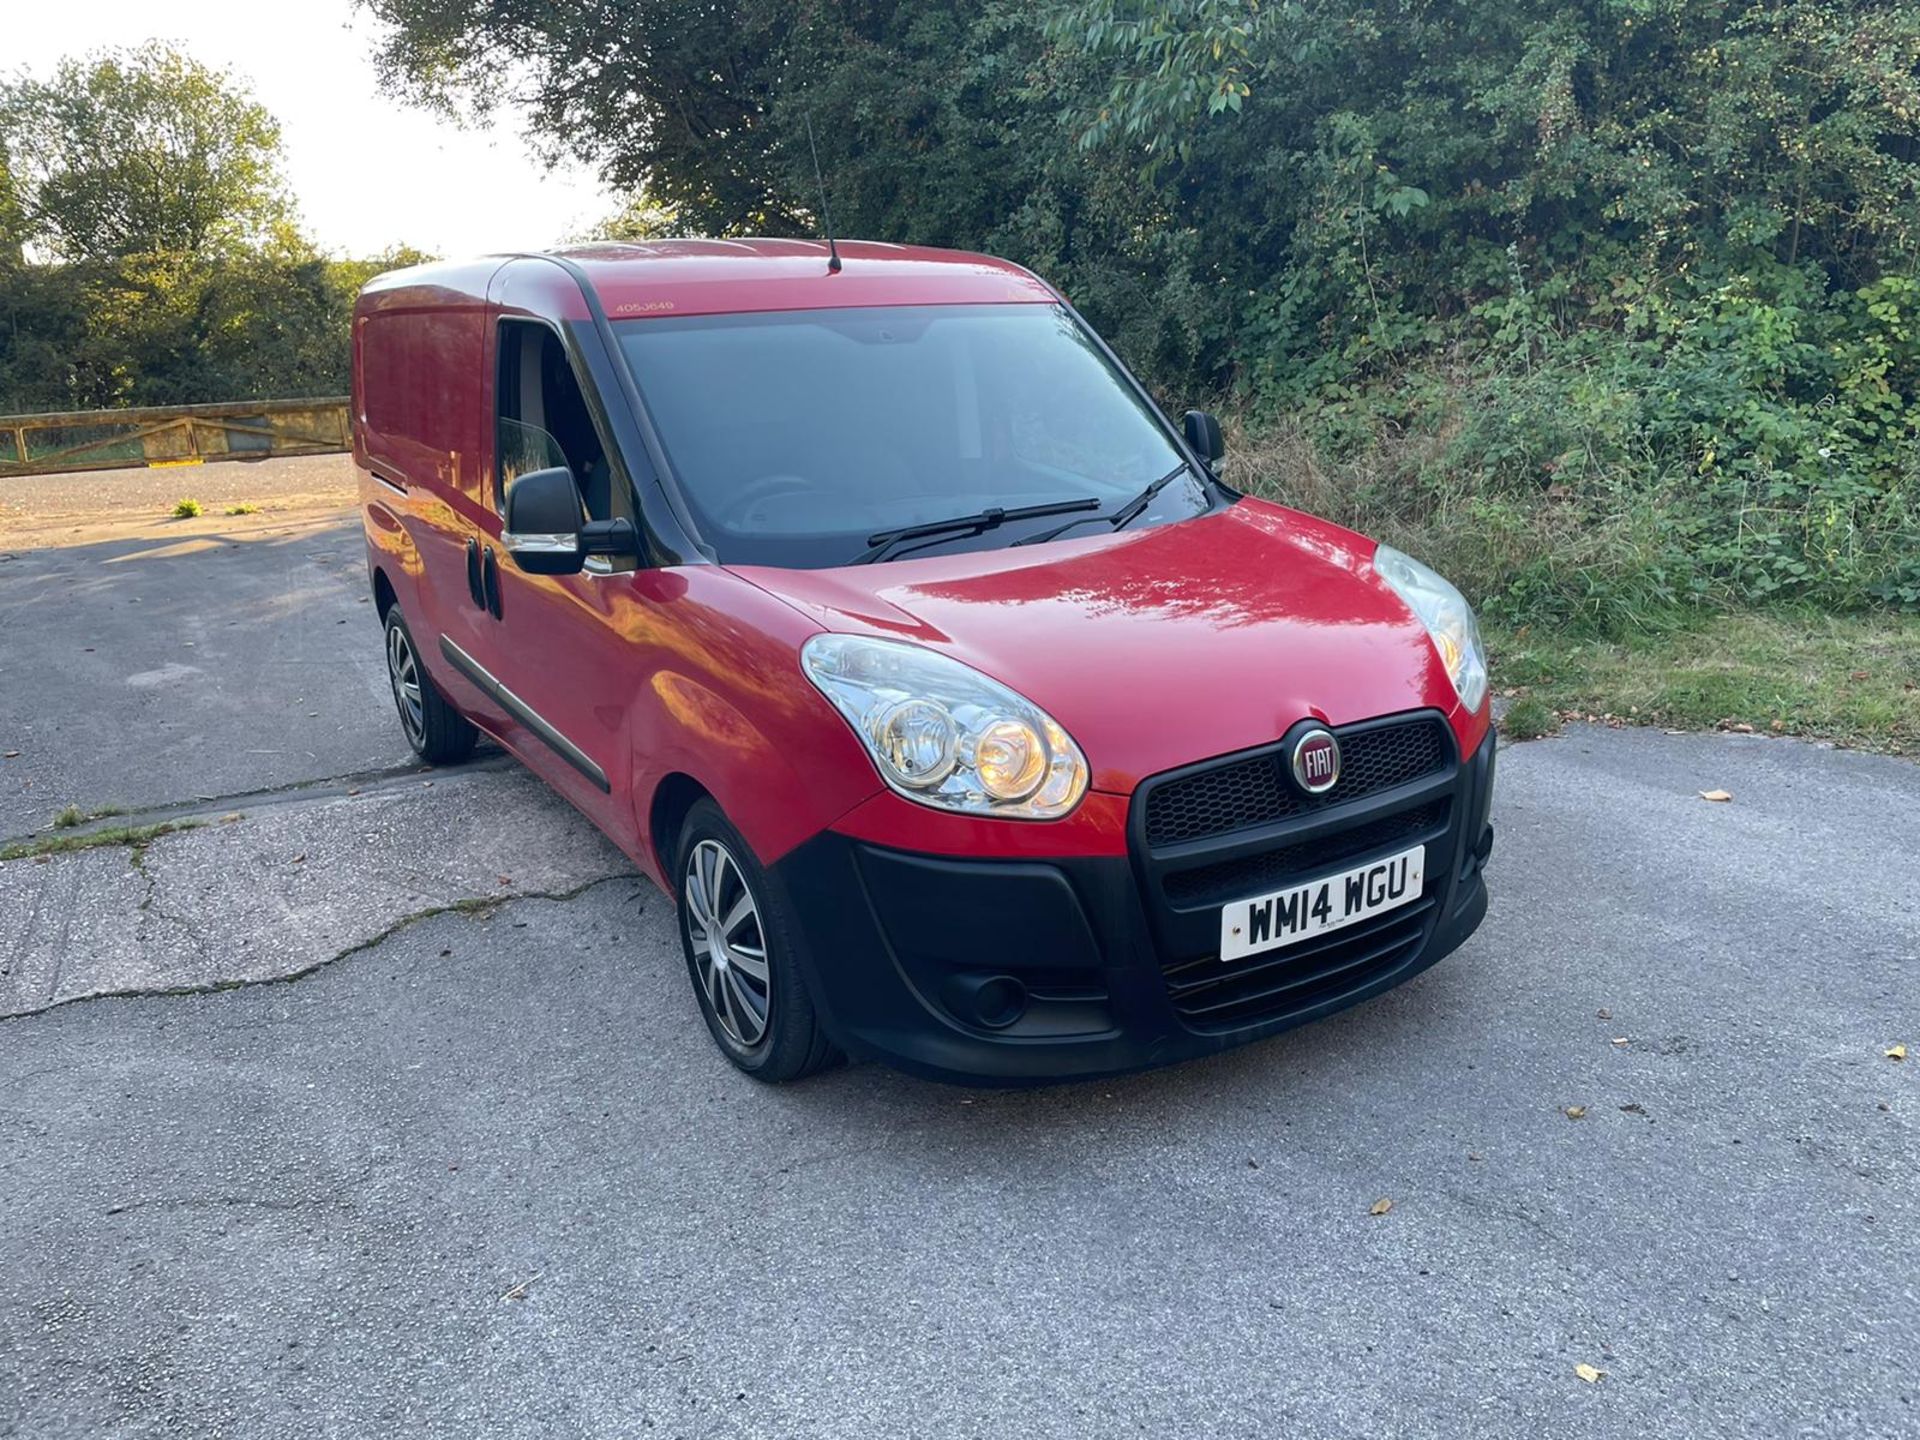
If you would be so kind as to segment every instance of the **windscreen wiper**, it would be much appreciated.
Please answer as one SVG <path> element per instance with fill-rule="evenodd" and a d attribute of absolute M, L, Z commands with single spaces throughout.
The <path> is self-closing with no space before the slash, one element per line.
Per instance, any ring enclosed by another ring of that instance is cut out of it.
<path fill-rule="evenodd" d="M 1187 463 L 1183 463 L 1150 484 L 1138 494 L 1108 515 L 1075 520 L 1012 543 L 1019 545 L 1042 543 L 1052 539 L 1077 525 L 1086 523 L 1095 518 L 1107 520 L 1115 531 L 1122 528 L 1143 512 L 1162 489 L 1189 469 Z"/>
<path fill-rule="evenodd" d="M 877 561 L 902 542 L 961 533 L 982 533 L 1010 521 L 1099 509 L 1100 500 L 1088 497 L 1008 509 L 991 507 L 970 515 L 874 533 L 868 537 L 868 550 L 846 563 L 861 564 Z"/>

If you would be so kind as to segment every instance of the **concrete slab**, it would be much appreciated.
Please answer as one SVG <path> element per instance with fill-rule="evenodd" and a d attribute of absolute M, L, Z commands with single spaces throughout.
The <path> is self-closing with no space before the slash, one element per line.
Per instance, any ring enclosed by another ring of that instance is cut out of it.
<path fill-rule="evenodd" d="M 371 943 L 400 924 L 444 908 L 485 904 L 516 895 L 571 894 L 604 879 L 633 876 L 632 866 L 584 818 L 523 769 L 443 771 L 370 785 L 357 796 L 293 797 L 223 820 L 213 813 L 139 848 L 120 846 L 0 863 L 0 1016 L 21 1014 L 89 996 L 214 988 L 299 974 Z"/>

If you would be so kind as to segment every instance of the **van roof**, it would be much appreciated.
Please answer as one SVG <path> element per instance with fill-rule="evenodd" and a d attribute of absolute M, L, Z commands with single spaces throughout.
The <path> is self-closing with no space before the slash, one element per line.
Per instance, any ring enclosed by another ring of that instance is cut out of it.
<path fill-rule="evenodd" d="M 566 263 L 583 276 L 610 319 L 847 307 L 975 303 L 1059 303 L 1061 296 L 1031 272 L 1011 262 L 982 254 L 862 241 L 840 241 L 843 269 L 830 274 L 826 242 L 794 239 L 697 239 L 584 245 L 533 254 L 499 255 L 464 261 L 438 261 L 377 275 L 363 288 L 362 304 L 439 306 L 485 297 L 491 277 L 509 262 L 544 257 Z"/>
<path fill-rule="evenodd" d="M 863 306 L 968 303 L 1051 303 L 1060 297 L 1033 274 L 1012 262 L 980 254 L 866 241 L 839 242 L 843 269 L 831 274 L 825 241 L 790 239 L 695 239 L 579 246 L 548 252 L 581 268 L 610 318 Z"/>

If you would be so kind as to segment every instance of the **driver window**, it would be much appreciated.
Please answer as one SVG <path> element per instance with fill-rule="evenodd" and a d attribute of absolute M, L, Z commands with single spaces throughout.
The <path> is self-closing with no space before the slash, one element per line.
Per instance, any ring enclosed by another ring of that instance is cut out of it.
<path fill-rule="evenodd" d="M 522 473 L 564 464 L 574 474 L 585 516 L 590 519 L 634 518 L 625 481 L 615 473 L 559 336 L 544 324 L 507 320 L 501 324 L 496 425 L 496 510 L 501 508 L 508 485 Z"/>

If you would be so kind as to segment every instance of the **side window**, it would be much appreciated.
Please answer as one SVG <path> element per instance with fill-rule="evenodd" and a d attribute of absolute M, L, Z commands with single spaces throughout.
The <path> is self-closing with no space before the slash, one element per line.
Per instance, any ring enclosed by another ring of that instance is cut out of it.
<path fill-rule="evenodd" d="M 583 511 L 589 519 L 633 518 L 625 482 L 614 472 L 560 338 L 544 324 L 508 320 L 501 324 L 496 408 L 496 509 L 501 508 L 507 488 L 521 473 L 564 465 L 572 471 L 580 492 Z"/>

